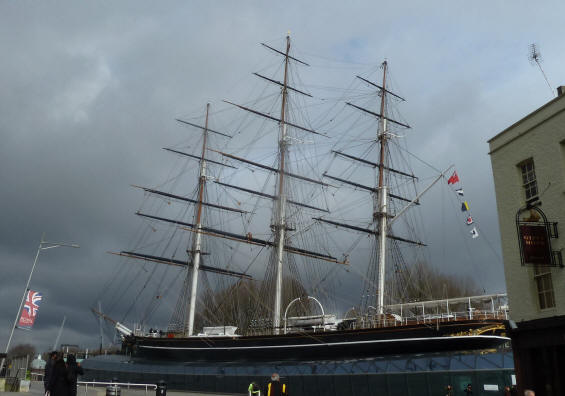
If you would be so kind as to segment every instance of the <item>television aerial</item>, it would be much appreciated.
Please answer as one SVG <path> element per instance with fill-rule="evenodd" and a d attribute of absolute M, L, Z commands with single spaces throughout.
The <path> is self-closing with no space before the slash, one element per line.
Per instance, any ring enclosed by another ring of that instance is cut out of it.
<path fill-rule="evenodd" d="M 532 64 L 537 64 L 553 96 L 555 96 L 554 90 L 553 89 L 550 84 L 546 75 L 541 65 L 542 59 L 542 57 L 538 47 L 537 44 L 533 43 L 529 45 L 529 54 L 528 58 Z"/>

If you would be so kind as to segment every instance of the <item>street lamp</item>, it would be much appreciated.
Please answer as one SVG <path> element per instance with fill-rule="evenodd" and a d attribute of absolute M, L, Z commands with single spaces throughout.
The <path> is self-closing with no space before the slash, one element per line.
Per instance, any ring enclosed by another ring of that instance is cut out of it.
<path fill-rule="evenodd" d="M 26 298 L 26 295 L 29 289 L 29 285 L 36 265 L 38 260 L 39 254 L 42 250 L 45 250 L 60 247 L 66 247 L 79 248 L 79 245 L 75 244 L 49 242 L 44 240 L 45 233 L 43 233 L 41 239 L 27 282 L 24 291 L 14 323 L 11 329 L 11 331 L 6 347 L 5 354 L 7 355 L 10 345 L 24 302 Z M 0 365 L 0 373 L 4 366 L 5 358 L 2 358 Z"/>

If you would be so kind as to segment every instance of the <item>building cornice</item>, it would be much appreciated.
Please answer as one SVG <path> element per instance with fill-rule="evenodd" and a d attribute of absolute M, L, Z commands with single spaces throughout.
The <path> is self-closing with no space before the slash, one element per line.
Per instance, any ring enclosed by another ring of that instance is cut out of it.
<path fill-rule="evenodd" d="M 524 117 L 490 139 L 487 141 L 491 147 L 489 154 L 494 153 L 511 142 L 517 139 L 548 120 L 565 111 L 565 95 L 561 95 L 548 102 L 539 108 Z M 511 137 L 509 136 L 507 140 L 503 141 L 498 144 L 497 140 L 507 136 L 511 131 L 515 131 L 521 127 L 525 128 L 521 131 L 517 131 L 516 135 Z M 538 121 L 527 125 L 528 121 L 532 121 L 537 116 L 541 116 Z M 562 105 L 553 111 L 550 111 L 550 108 L 555 106 L 558 104 Z"/>

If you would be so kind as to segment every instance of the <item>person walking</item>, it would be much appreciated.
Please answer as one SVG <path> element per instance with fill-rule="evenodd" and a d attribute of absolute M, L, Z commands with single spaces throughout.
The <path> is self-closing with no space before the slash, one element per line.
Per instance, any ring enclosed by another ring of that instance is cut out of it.
<path fill-rule="evenodd" d="M 452 396 L 453 392 L 452 390 L 452 386 L 450 384 L 446 386 L 446 392 L 445 396 Z"/>
<path fill-rule="evenodd" d="M 280 377 L 278 373 L 273 373 L 271 376 L 271 381 L 268 383 L 267 388 L 266 396 L 287 396 L 288 394 L 286 384 L 280 382 Z"/>
<path fill-rule="evenodd" d="M 68 373 L 65 362 L 62 356 L 58 354 L 51 373 L 47 390 L 50 394 L 50 396 L 69 396 L 70 389 L 69 384 L 68 377 Z"/>
<path fill-rule="evenodd" d="M 256 382 L 251 382 L 248 388 L 248 396 L 261 396 L 261 394 L 259 386 Z"/>
<path fill-rule="evenodd" d="M 472 388 L 472 384 L 468 384 L 466 388 L 465 387 L 464 391 L 466 395 L 467 396 L 472 396 L 473 394 Z"/>
<path fill-rule="evenodd" d="M 75 355 L 69 354 L 67 357 L 67 377 L 69 384 L 70 389 L 69 396 L 77 396 L 77 376 L 85 374 L 83 370 L 79 363 L 77 363 Z"/>
<path fill-rule="evenodd" d="M 54 364 L 57 356 L 57 351 L 53 351 L 49 353 L 47 361 L 45 367 L 43 380 L 44 384 L 44 390 L 47 391 Z"/>

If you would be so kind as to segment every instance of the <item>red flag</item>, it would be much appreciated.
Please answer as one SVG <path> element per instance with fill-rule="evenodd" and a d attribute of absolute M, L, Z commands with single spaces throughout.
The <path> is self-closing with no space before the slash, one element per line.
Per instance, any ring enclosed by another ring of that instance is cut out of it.
<path fill-rule="evenodd" d="M 448 180 L 448 185 L 450 184 L 454 184 L 460 181 L 457 174 L 455 170 L 454 172 L 450 178 Z"/>
<path fill-rule="evenodd" d="M 30 290 L 28 290 L 27 296 L 24 305 L 18 324 L 18 328 L 30 330 L 33 325 L 38 311 L 39 305 L 42 299 L 42 295 L 40 293 Z"/>

